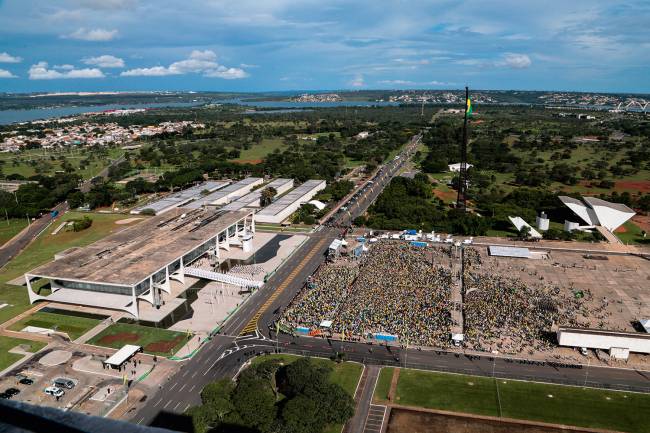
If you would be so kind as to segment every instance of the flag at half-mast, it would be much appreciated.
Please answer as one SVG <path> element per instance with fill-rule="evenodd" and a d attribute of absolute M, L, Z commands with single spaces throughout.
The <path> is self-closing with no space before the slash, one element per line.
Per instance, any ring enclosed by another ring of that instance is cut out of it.
<path fill-rule="evenodd" d="M 466 101 L 466 112 L 467 116 L 471 116 L 473 112 L 473 107 L 470 98 L 468 97 Z"/>

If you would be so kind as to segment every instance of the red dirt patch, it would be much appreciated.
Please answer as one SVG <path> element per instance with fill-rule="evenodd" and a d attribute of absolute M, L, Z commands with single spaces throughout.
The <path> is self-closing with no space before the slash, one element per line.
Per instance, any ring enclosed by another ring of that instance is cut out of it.
<path fill-rule="evenodd" d="M 182 336 L 178 336 L 171 340 L 166 340 L 153 342 L 144 347 L 145 351 L 149 352 L 168 353 L 186 337 Z"/>
<path fill-rule="evenodd" d="M 615 190 L 621 190 L 646 192 L 650 192 L 650 181 L 615 181 Z"/>
<path fill-rule="evenodd" d="M 457 193 L 452 191 L 446 192 L 441 191 L 437 190 L 433 190 L 434 195 L 444 201 L 453 201 L 457 198 Z"/>
<path fill-rule="evenodd" d="M 240 164 L 259 164 L 263 162 L 263 159 L 239 159 L 237 160 L 233 160 L 233 162 Z"/>
<path fill-rule="evenodd" d="M 627 229 L 623 226 L 618 227 L 615 231 L 615 233 L 626 233 L 627 231 Z"/>
<path fill-rule="evenodd" d="M 98 342 L 101 344 L 105 344 L 109 345 L 116 342 L 126 342 L 130 343 L 137 342 L 140 337 L 138 334 L 132 333 L 128 333 L 124 332 L 115 334 L 107 335 L 101 338 Z"/>

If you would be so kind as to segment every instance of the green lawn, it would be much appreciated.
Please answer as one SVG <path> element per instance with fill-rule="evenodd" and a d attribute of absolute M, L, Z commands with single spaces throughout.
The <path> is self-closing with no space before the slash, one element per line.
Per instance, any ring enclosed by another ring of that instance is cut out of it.
<path fill-rule="evenodd" d="M 248 149 L 242 149 L 239 158 L 232 161 L 237 162 L 243 162 L 256 163 L 265 158 L 268 154 L 272 153 L 276 149 L 283 150 L 287 147 L 280 138 L 275 138 L 271 139 L 265 138 L 258 144 L 254 144 Z"/>
<path fill-rule="evenodd" d="M 320 364 L 329 365 L 332 369 L 330 376 L 331 381 L 338 384 L 347 392 L 353 397 L 363 370 L 363 365 L 350 362 L 345 362 L 337 363 L 328 359 L 318 358 L 311 358 L 313 362 Z M 271 359 L 279 359 L 285 364 L 292 363 L 301 357 L 287 354 L 272 354 L 269 355 L 257 357 L 252 360 L 252 364 L 256 364 Z M 329 425 L 325 428 L 324 433 L 341 433 L 343 425 Z"/>
<path fill-rule="evenodd" d="M 11 325 L 9 329 L 16 331 L 20 331 L 27 326 L 32 326 L 55 330 L 68 334 L 71 340 L 75 340 L 82 335 L 99 324 L 100 320 L 88 318 L 49 312 L 38 311 L 33 314 Z"/>
<path fill-rule="evenodd" d="M 547 422 L 593 428 L 609 429 L 630 432 L 647 432 L 650 424 L 650 394 L 609 391 L 596 389 L 498 379 L 498 387 L 501 409 L 500 414 L 496 383 L 492 378 L 429 372 L 414 370 L 402 370 L 397 388 L 396 403 L 412 406 L 478 414 Z"/>
<path fill-rule="evenodd" d="M 632 222 L 628 220 L 623 226 L 626 231 L 622 233 L 618 232 L 615 233 L 618 238 L 625 244 L 650 244 L 650 238 L 647 234 L 645 239 L 641 233 L 642 229 Z"/>
<path fill-rule="evenodd" d="M 24 356 L 22 355 L 9 353 L 9 350 L 19 345 L 24 345 L 24 350 L 33 353 L 45 347 L 46 343 L 22 339 L 3 336 L 0 336 L 0 371 L 3 370 L 19 360 Z"/>
<path fill-rule="evenodd" d="M 27 223 L 26 217 L 25 219 L 9 219 L 8 221 L 5 219 L 0 222 L 0 246 L 5 244 L 9 240 L 26 227 Z"/>
<path fill-rule="evenodd" d="M 87 342 L 89 344 L 119 349 L 126 344 L 133 344 L 142 346 L 145 353 L 153 354 L 163 356 L 170 356 L 176 353 L 187 341 L 187 333 L 132 324 L 114 323 Z M 186 353 L 181 353 L 178 355 L 186 355 Z M 191 347 L 192 351 L 197 347 Z"/>
<path fill-rule="evenodd" d="M 94 177 L 104 168 L 109 164 L 109 160 L 117 158 L 125 152 L 118 147 L 109 148 L 107 156 L 98 152 L 93 153 L 91 150 L 77 147 L 71 147 L 62 150 L 40 149 L 35 149 L 23 150 L 19 152 L 10 152 L 0 154 L 0 163 L 2 167 L 2 171 L 4 175 L 19 174 L 27 178 L 36 174 L 52 175 L 57 171 L 62 169 L 62 165 L 59 158 L 64 157 L 76 170 L 85 180 Z M 80 167 L 80 162 L 90 156 L 92 156 L 91 162 L 82 169 Z"/>
<path fill-rule="evenodd" d="M 395 369 L 392 367 L 385 367 L 381 369 L 379 377 L 375 388 L 374 397 L 375 399 L 383 401 L 387 401 L 393 374 Z"/>

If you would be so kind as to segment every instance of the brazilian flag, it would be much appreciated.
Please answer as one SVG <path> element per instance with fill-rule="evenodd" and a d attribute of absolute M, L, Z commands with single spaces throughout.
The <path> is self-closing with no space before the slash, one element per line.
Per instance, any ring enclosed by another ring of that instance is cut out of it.
<path fill-rule="evenodd" d="M 470 98 L 467 98 L 466 103 L 466 113 L 468 117 L 471 117 L 473 112 L 473 107 Z"/>

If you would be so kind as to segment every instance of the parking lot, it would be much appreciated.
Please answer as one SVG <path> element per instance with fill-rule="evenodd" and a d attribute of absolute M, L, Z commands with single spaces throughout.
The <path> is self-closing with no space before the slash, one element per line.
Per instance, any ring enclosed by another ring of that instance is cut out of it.
<path fill-rule="evenodd" d="M 107 413 L 126 396 L 123 376 L 127 374 L 127 379 L 131 379 L 141 373 L 142 367 L 125 371 L 109 370 L 97 371 L 97 365 L 101 366 L 101 358 L 97 355 L 54 348 L 40 353 L 13 371 L 0 378 L 0 394 L 13 387 L 20 392 L 11 399 L 38 405 L 42 405 L 61 409 L 79 411 L 87 414 L 103 416 Z M 46 394 L 45 389 L 52 386 L 58 378 L 67 379 L 73 384 L 71 388 L 61 385 L 64 394 L 58 398 L 52 395 Z M 30 384 L 20 382 L 21 377 L 30 379 L 34 382 Z"/>

